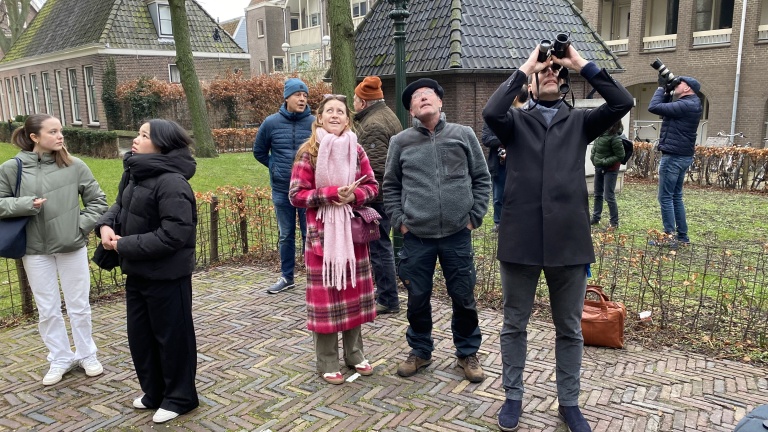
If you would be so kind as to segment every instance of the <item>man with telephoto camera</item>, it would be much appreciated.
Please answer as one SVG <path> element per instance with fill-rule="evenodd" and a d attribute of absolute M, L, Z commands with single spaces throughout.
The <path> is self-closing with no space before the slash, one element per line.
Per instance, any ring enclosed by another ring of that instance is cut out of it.
<path fill-rule="evenodd" d="M 498 414 L 498 426 L 503 432 L 518 430 L 524 389 L 522 377 L 527 355 L 527 327 L 542 269 L 546 278 L 555 328 L 556 381 L 559 405 L 558 413 L 572 432 L 592 431 L 578 406 L 583 345 L 581 319 L 590 263 L 596 261 L 592 244 L 584 161 L 587 145 L 625 115 L 633 106 L 633 97 L 604 70 L 582 58 L 573 46 L 555 46 L 550 55 L 543 40 L 525 62 L 490 98 L 483 112 L 483 118 L 507 150 L 507 171 L 497 257 L 499 261 L 503 294 L 504 320 L 500 338 L 503 367 L 503 384 L 506 400 Z M 566 67 L 579 73 L 607 102 L 595 109 L 574 109 L 563 101 L 568 91 Z M 524 108 L 509 109 L 520 88 L 527 80 L 530 84 L 532 100 Z M 556 41 L 568 40 L 568 35 L 560 34 Z"/>
<path fill-rule="evenodd" d="M 655 245 L 666 245 L 674 249 L 680 244 L 690 244 L 685 209 L 682 198 L 683 194 L 683 185 L 686 173 L 693 160 L 698 126 L 702 111 L 702 104 L 697 94 L 700 89 L 700 84 L 696 79 L 686 76 L 676 77 L 658 58 L 650 65 L 659 72 L 658 81 L 659 86 L 656 90 L 649 104 L 648 111 L 663 117 L 658 148 L 662 153 L 659 171 L 658 200 L 660 204 L 663 226 L 666 237 L 663 241 L 650 241 Z"/>

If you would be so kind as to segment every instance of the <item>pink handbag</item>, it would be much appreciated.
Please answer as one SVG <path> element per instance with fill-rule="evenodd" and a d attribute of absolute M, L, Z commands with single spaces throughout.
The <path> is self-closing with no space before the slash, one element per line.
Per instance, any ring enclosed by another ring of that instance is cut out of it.
<path fill-rule="evenodd" d="M 379 220 L 381 219 L 381 215 L 375 210 L 369 207 L 361 207 L 353 210 L 354 215 L 351 219 L 351 230 L 353 243 L 361 244 L 362 243 L 368 243 L 374 240 L 378 240 L 380 237 Z"/>

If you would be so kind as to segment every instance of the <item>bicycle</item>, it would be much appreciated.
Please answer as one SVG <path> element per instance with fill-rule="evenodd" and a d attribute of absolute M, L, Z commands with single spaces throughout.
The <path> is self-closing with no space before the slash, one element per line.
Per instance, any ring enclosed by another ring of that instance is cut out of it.
<path fill-rule="evenodd" d="M 704 173 L 707 161 L 704 152 L 699 151 L 695 151 L 692 163 L 687 172 L 688 182 L 693 183 L 701 185 L 704 180 Z M 699 126 L 703 131 L 703 126 L 709 122 L 704 120 Z M 695 150 L 701 146 L 700 143 L 695 146 Z M 701 136 L 700 132 L 698 136 Z"/>
<path fill-rule="evenodd" d="M 654 173 L 651 169 L 653 162 L 652 157 L 653 147 L 635 152 L 632 157 L 632 166 L 627 168 L 632 171 L 635 175 L 646 178 L 650 177 L 652 178 Z M 645 125 L 637 125 L 633 127 L 634 135 L 633 142 L 648 142 L 648 140 L 644 140 L 639 137 L 639 130 L 648 127 L 650 127 L 656 131 L 655 125 L 651 124 Z"/>
<path fill-rule="evenodd" d="M 716 183 L 720 187 L 733 189 L 744 185 L 744 179 L 742 175 L 742 170 L 744 159 L 744 153 L 731 150 L 726 152 L 724 151 L 719 154 L 712 155 L 708 161 L 705 175 L 707 184 L 711 185 Z M 733 140 L 734 137 L 746 138 L 742 132 L 731 134 L 727 134 L 723 131 L 718 131 L 717 137 L 726 137 L 731 139 L 731 144 L 727 147 L 747 147 L 751 146 L 750 141 L 743 145 L 736 144 Z"/>
<path fill-rule="evenodd" d="M 768 172 L 768 158 L 764 158 L 762 162 L 757 167 L 751 182 L 750 189 L 753 190 L 760 190 L 765 187 L 766 175 L 767 170 Z M 763 142 L 768 142 L 768 139 L 764 139 Z"/>

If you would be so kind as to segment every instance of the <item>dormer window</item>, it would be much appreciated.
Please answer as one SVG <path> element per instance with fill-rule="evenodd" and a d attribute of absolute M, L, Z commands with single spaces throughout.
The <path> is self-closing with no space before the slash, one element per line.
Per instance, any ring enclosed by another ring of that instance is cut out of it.
<path fill-rule="evenodd" d="M 150 14 L 158 34 L 159 38 L 171 38 L 173 37 L 170 6 L 166 2 L 160 1 L 150 1 L 148 4 Z"/>

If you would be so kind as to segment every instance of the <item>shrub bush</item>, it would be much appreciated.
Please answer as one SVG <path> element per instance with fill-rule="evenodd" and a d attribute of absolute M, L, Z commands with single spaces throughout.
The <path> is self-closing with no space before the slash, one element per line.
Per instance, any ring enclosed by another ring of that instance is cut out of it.
<path fill-rule="evenodd" d="M 114 131 L 93 130 L 77 128 L 72 128 L 64 127 L 63 132 L 64 138 L 67 148 L 70 152 L 100 158 L 114 158 L 118 157 L 117 135 Z"/>

